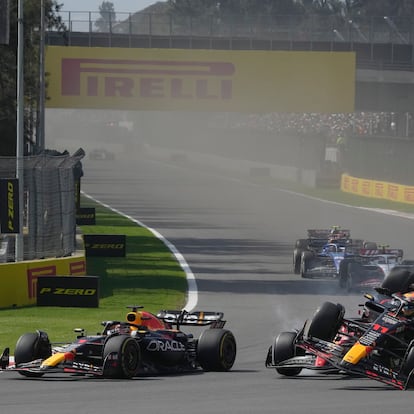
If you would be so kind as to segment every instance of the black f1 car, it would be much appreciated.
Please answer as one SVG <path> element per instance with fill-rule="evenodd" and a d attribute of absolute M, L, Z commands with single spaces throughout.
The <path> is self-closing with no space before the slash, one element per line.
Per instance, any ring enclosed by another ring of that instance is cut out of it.
<path fill-rule="evenodd" d="M 414 273 L 404 270 L 390 273 L 390 277 L 384 281 L 383 286 L 376 288 L 380 295 L 377 299 L 367 293 L 363 312 L 359 318 L 345 318 L 345 308 L 340 304 L 325 302 L 316 312 L 309 324 L 305 323 L 301 330 L 289 332 L 283 332 L 274 338 L 273 345 L 267 350 L 266 367 L 276 369 L 279 374 L 287 376 L 297 376 L 304 368 L 362 376 L 376 380 L 402 390 L 414 387 Z"/>
<path fill-rule="evenodd" d="M 340 264 L 339 271 L 339 286 L 349 291 L 357 289 L 374 287 L 379 285 L 390 272 L 394 268 L 402 264 L 403 253 L 403 249 L 391 249 L 385 246 L 375 249 L 361 249 L 358 253 L 343 259 Z"/>
<path fill-rule="evenodd" d="M 127 313 L 125 322 L 117 321 L 103 321 L 104 330 L 99 334 L 90 337 L 81 330 L 77 330 L 77 339 L 71 344 L 52 344 L 46 332 L 40 331 L 24 334 L 18 339 L 14 353 L 14 364 L 9 364 L 9 348 L 6 348 L 0 360 L 1 369 L 16 371 L 25 377 L 39 377 L 49 373 L 63 373 L 86 374 L 108 378 L 130 378 L 146 374 L 156 374 L 191 371 L 199 369 L 206 371 L 227 371 L 232 368 L 236 357 L 236 342 L 232 332 L 223 328 L 225 324 L 222 312 L 190 312 L 175 310 L 164 310 L 157 315 L 141 310 L 139 306 L 132 306 L 131 311 Z M 181 330 L 181 326 L 193 326 L 204 327 L 208 324 L 209 328 L 204 330 L 197 339 Z"/>
<path fill-rule="evenodd" d="M 340 263 L 345 256 L 350 254 L 366 245 L 372 248 L 374 244 L 360 239 L 351 239 L 350 230 L 346 229 L 345 230 L 338 226 L 334 226 L 330 229 L 308 229 L 308 234 L 306 239 L 297 239 L 293 253 L 293 270 L 295 274 L 300 274 L 304 278 L 337 278 Z"/>
<path fill-rule="evenodd" d="M 330 240 L 331 235 L 337 237 L 339 229 L 338 225 L 329 229 L 307 229 L 307 238 L 301 239 L 296 240 L 294 249 L 293 254 L 293 270 L 295 274 L 300 274 L 301 268 L 301 259 L 304 252 L 309 252 L 308 254 L 312 253 L 316 254 L 322 251 L 322 249 Z M 350 230 L 341 230 L 340 236 L 345 239 L 349 239 L 350 235 Z"/>

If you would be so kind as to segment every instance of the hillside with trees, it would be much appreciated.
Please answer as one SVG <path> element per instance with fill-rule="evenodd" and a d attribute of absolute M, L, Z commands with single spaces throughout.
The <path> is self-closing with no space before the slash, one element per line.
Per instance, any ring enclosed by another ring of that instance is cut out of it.
<path fill-rule="evenodd" d="M 149 14 L 170 14 L 178 18 L 218 18 L 222 25 L 230 24 L 235 18 L 250 18 L 254 16 L 281 16 L 285 15 L 316 16 L 333 16 L 346 21 L 368 19 L 374 16 L 392 16 L 412 23 L 414 16 L 414 2 L 409 0 L 245 0 L 170 0 L 157 2 L 140 12 L 134 14 L 134 24 L 140 25 L 139 15 Z M 0 46 L 0 134 L 2 141 L 0 148 L 0 155 L 14 156 L 16 151 L 16 138 L 17 42 L 17 1 L 10 1 L 10 44 Z M 40 5 L 40 0 L 24 0 L 24 50 L 25 138 L 26 142 L 36 142 L 36 132 L 38 128 L 39 94 L 39 82 Z M 44 0 L 45 6 L 46 25 L 48 29 L 65 32 L 65 28 L 59 13 L 63 5 L 55 0 Z M 116 11 L 112 2 L 104 0 L 99 8 L 100 17 L 95 23 L 96 31 L 107 31 L 112 21 L 116 21 Z M 128 22 L 122 22 L 117 25 L 121 27 Z"/>

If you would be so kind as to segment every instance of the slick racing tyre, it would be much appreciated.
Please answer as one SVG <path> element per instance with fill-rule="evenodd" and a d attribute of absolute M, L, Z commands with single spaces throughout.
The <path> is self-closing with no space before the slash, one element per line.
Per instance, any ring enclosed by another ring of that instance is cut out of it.
<path fill-rule="evenodd" d="M 340 288 L 347 290 L 349 289 L 350 282 L 349 279 L 349 266 L 350 262 L 349 259 L 344 258 L 341 262 L 339 268 L 339 272 L 338 276 L 339 280 L 339 284 Z"/>
<path fill-rule="evenodd" d="M 411 345 L 410 345 L 404 361 L 401 368 L 401 374 L 406 377 L 408 378 L 407 388 L 414 388 L 414 371 L 413 373 L 414 367 L 414 345 L 412 342 Z"/>
<path fill-rule="evenodd" d="M 310 252 L 304 251 L 306 252 L 303 252 L 301 257 L 300 272 L 302 278 L 307 278 L 308 276 L 307 271 L 308 273 L 308 264 L 311 259 L 313 256 L 311 252 Z"/>
<path fill-rule="evenodd" d="M 335 337 L 342 323 L 343 318 L 345 311 L 343 305 L 339 304 L 335 304 L 331 302 L 324 302 L 317 310 L 314 315 L 310 323 L 308 330 L 308 336 L 313 337 L 327 341 L 332 341 Z"/>
<path fill-rule="evenodd" d="M 356 288 L 360 282 L 360 266 L 351 259 L 346 259 L 346 258 L 341 261 L 339 268 L 339 286 L 348 292 L 351 292 L 356 289 Z"/>
<path fill-rule="evenodd" d="M 410 285 L 414 283 L 414 274 L 408 270 L 399 268 L 393 268 L 390 272 L 385 278 L 382 283 L 381 287 L 389 290 L 391 294 L 399 292 L 399 293 L 403 293 L 407 292 L 411 290 Z"/>
<path fill-rule="evenodd" d="M 269 350 L 271 354 L 270 356 L 272 359 L 272 363 L 276 365 L 276 364 L 291 358 L 295 356 L 301 355 L 305 355 L 305 350 L 302 349 L 295 346 L 296 335 L 297 336 L 296 332 L 282 332 L 277 336 L 275 337 L 273 345 Z M 299 367 L 280 367 L 275 369 L 280 375 L 289 376 L 295 376 L 299 374 L 303 369 Z"/>
<path fill-rule="evenodd" d="M 14 353 L 15 366 L 17 367 L 21 364 L 36 360 L 37 359 L 46 359 L 52 354 L 51 345 L 46 334 L 44 333 L 37 332 L 35 333 L 24 333 L 17 341 Z M 40 377 L 44 374 L 25 371 L 19 371 L 19 374 L 28 377 Z"/>
<path fill-rule="evenodd" d="M 118 335 L 109 337 L 104 346 L 103 353 L 104 368 L 103 369 L 103 376 L 107 378 L 124 378 L 128 379 L 137 375 L 141 360 L 141 354 L 139 345 L 137 340 L 127 335 Z M 114 358 L 109 355 L 113 354 Z"/>
<path fill-rule="evenodd" d="M 204 371 L 227 371 L 231 369 L 235 361 L 237 348 L 235 339 L 233 335 L 230 331 L 222 329 L 213 328 L 203 331 L 198 340 L 197 351 L 197 358 L 198 362 Z"/>
<path fill-rule="evenodd" d="M 294 249 L 293 256 L 293 268 L 294 274 L 300 274 L 301 263 L 301 259 L 302 251 L 299 249 Z"/>

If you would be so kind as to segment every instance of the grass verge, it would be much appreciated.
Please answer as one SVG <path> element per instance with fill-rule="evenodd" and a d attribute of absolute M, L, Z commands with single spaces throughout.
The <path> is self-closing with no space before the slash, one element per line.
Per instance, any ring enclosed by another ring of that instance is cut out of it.
<path fill-rule="evenodd" d="M 75 336 L 72 329 L 81 327 L 93 335 L 102 329 L 100 322 L 106 320 L 124 320 L 128 305 L 143 305 L 145 309 L 154 312 L 164 309 L 180 309 L 185 305 L 187 286 L 185 274 L 173 255 L 162 242 L 148 230 L 100 205 L 88 199 L 82 199 L 82 207 L 96 207 L 96 226 L 81 226 L 82 234 L 126 234 L 126 257 L 87 257 L 87 274 L 100 277 L 101 300 L 98 308 L 29 307 L 17 309 L 0 310 L 0 348 L 11 347 L 12 352 L 19 336 L 26 332 L 32 332 L 38 329 L 48 332 L 51 340 L 56 342 L 73 340 Z"/>

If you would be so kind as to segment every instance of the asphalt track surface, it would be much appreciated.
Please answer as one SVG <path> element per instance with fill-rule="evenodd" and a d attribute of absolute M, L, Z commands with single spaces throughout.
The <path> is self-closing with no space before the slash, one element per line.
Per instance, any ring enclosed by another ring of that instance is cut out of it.
<path fill-rule="evenodd" d="M 274 369 L 266 369 L 264 365 L 266 353 L 274 335 L 280 331 L 299 328 L 324 300 L 339 302 L 346 306 L 348 316 L 356 315 L 357 304 L 362 301 L 362 294 L 342 294 L 332 281 L 304 280 L 292 273 L 292 247 L 295 240 L 305 235 L 307 228 L 325 228 L 335 224 L 351 229 L 353 237 L 379 241 L 405 249 L 406 257 L 414 257 L 413 234 L 413 221 L 312 199 L 280 190 L 272 186 L 251 181 L 247 176 L 225 176 L 222 172 L 197 168 L 194 164 L 184 165 L 143 159 L 135 161 L 86 161 L 82 189 L 87 193 L 157 230 L 181 252 L 195 275 L 198 289 L 198 310 L 223 310 L 227 323 L 226 327 L 234 333 L 239 348 L 236 363 L 230 372 L 136 378 L 132 380 L 111 380 L 59 375 L 37 379 L 24 378 L 15 373 L 0 373 L 0 414 L 95 414 L 99 413 L 182 414 L 244 414 L 291 413 L 322 414 L 396 412 L 407 412 L 412 409 L 413 391 L 400 391 L 367 379 L 359 379 L 336 375 L 318 375 L 308 370 L 295 378 L 280 377 Z"/>

